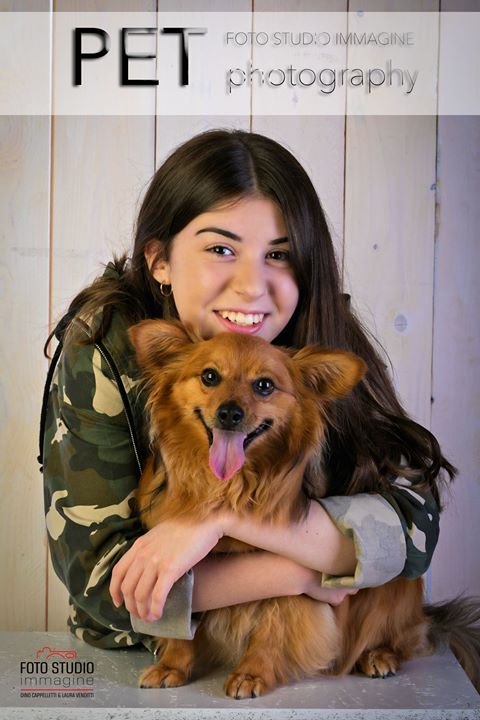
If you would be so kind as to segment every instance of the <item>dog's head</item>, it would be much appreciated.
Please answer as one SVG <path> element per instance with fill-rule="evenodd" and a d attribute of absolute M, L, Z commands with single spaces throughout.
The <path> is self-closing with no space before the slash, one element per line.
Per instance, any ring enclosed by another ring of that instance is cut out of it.
<path fill-rule="evenodd" d="M 188 436 L 184 440 L 193 450 L 200 445 L 208 451 L 209 465 L 215 476 L 222 480 L 228 480 L 242 467 L 246 459 L 259 453 L 276 462 L 279 455 L 297 458 L 317 449 L 325 429 L 325 411 L 330 401 L 348 394 L 365 373 L 366 365 L 360 358 L 348 352 L 327 350 L 317 346 L 308 346 L 297 351 L 276 346 L 260 338 L 224 332 L 204 341 L 177 321 L 146 320 L 130 328 L 129 335 L 135 347 L 139 364 L 145 370 L 149 388 L 148 404 L 151 416 L 153 437 L 160 437 L 174 428 Z"/>

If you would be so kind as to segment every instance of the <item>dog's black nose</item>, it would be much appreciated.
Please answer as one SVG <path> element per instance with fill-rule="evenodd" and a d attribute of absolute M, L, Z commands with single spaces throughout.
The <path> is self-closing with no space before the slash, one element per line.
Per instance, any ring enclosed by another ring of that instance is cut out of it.
<path fill-rule="evenodd" d="M 216 416 L 222 428 L 226 430 L 235 430 L 244 417 L 244 411 L 234 402 L 228 402 L 223 404 L 217 409 Z"/>

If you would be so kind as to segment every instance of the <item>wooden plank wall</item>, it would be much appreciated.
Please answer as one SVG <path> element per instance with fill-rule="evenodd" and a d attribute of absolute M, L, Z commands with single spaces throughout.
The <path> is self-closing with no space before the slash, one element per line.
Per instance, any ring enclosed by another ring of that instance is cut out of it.
<path fill-rule="evenodd" d="M 42 479 L 37 465 L 39 400 L 47 366 L 41 351 L 48 331 L 49 299 L 50 120 L 46 117 L 2 117 L 0 121 L 0 232 L 1 242 L 0 277 L 0 330 L 2 338 L 0 349 L 1 374 L 0 379 L 0 454 L 2 458 L 1 483 L 0 557 L 3 587 L 0 599 L 0 612 L 3 629 L 21 630 L 41 629 L 45 626 L 46 584 L 45 524 L 42 515 L 43 496 Z M 33 10 L 28 1 L 16 3 L 0 0 L 0 11 Z M 48 8 L 48 0 L 43 0 L 37 4 L 39 10 Z"/>
<path fill-rule="evenodd" d="M 460 471 L 450 494 L 445 496 L 446 508 L 442 516 L 440 540 L 431 567 L 431 590 L 433 598 L 445 598 L 453 594 L 470 593 L 480 594 L 480 555 L 476 546 L 480 499 L 480 353 L 478 310 L 480 306 L 480 283 L 478 277 L 480 262 L 480 117 L 471 116 L 438 117 L 437 144 L 437 202 L 435 248 L 435 271 L 432 370 L 432 398 L 431 430 L 439 439 L 446 455 Z M 480 0 L 442 0 L 442 11 L 480 12 Z"/>
<path fill-rule="evenodd" d="M 99 264 L 129 246 L 136 210 L 150 177 L 172 147 L 205 128 L 233 126 L 264 133 L 285 144 L 306 167 L 319 193 L 329 220 L 345 284 L 357 308 L 389 354 L 394 367 L 394 382 L 410 414 L 435 432 L 450 459 L 461 471 L 442 523 L 442 535 L 428 580 L 432 599 L 443 599 L 463 590 L 480 593 L 480 556 L 474 549 L 474 526 L 480 508 L 478 392 L 479 343 L 475 325 L 480 289 L 474 268 L 478 260 L 480 119 L 474 118 L 392 117 L 244 117 L 110 117 L 0 118 L 0 222 L 3 251 L 0 262 L 1 295 L 2 373 L 0 389 L 2 469 L 1 482 L 2 495 L 0 551 L 5 589 L 0 598 L 2 630 L 64 630 L 66 618 L 66 593 L 51 569 L 45 536 L 41 477 L 35 462 L 40 401 L 46 366 L 41 350 L 50 323 L 58 317 L 75 293 L 101 271 Z M 339 0 L 255 0 L 256 11 L 355 11 L 356 3 Z M 406 7 L 402 0 L 358 2 L 362 10 L 439 10 L 438 0 L 417 0 Z M 251 11 L 251 0 L 201 0 L 203 11 Z M 109 10 L 108 0 L 58 0 L 55 10 Z M 156 0 L 125 0 L 110 9 L 150 11 L 155 25 Z M 194 1 L 158 0 L 158 11 L 200 9 Z M 35 8 L 0 0 L 0 10 L 41 9 L 37 1 Z M 161 110 L 162 99 L 152 89 L 152 106 Z"/>

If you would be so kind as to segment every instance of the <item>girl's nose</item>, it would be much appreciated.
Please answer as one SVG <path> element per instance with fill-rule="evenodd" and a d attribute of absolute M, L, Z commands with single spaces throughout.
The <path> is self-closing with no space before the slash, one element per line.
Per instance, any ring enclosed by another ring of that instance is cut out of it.
<path fill-rule="evenodd" d="M 236 292 L 250 299 L 254 299 L 260 297 L 266 292 L 267 284 L 266 272 L 264 266 L 254 261 L 236 262 L 235 274 L 232 280 L 233 287 Z"/>

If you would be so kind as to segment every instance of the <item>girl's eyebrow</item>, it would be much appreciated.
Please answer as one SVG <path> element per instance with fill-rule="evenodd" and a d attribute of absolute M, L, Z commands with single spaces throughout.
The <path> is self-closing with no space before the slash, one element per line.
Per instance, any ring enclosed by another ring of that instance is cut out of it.
<path fill-rule="evenodd" d="M 206 232 L 212 232 L 217 233 L 223 236 L 235 241 L 242 242 L 242 238 L 235 234 L 227 230 L 215 227 L 209 227 L 198 230 L 195 235 Z M 269 245 L 276 245 L 288 242 L 288 237 L 282 237 L 270 241 Z"/>

